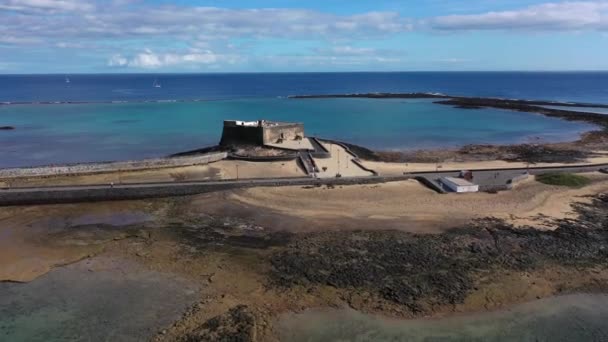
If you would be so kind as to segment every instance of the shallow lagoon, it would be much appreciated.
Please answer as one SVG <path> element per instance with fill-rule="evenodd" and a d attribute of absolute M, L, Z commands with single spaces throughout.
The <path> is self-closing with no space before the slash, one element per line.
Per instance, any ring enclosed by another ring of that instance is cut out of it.
<path fill-rule="evenodd" d="M 426 319 L 402 321 L 363 314 L 349 309 L 328 311 L 309 311 L 299 314 L 286 314 L 277 321 L 277 328 L 282 340 L 295 342 L 338 341 L 374 341 L 378 342 L 399 341 L 602 341 L 608 340 L 608 295 L 590 294 L 579 294 L 541 300 L 517 306 L 507 310 L 439 319 Z"/>
<path fill-rule="evenodd" d="M 307 134 L 346 141 L 375 149 L 393 150 L 453 147 L 474 143 L 508 144 L 527 142 L 549 142 L 575 140 L 581 133 L 594 129 L 594 125 L 566 121 L 534 114 L 494 109 L 466 110 L 435 104 L 428 100 L 326 99 L 309 99 L 303 100 L 270 98 L 194 102 L 87 104 L 40 105 L 12 105 L 0 106 L 0 125 L 16 126 L 16 130 L 0 132 L 0 167 L 30 166 L 48 164 L 136 159 L 161 156 L 215 144 L 220 140 L 223 119 L 257 120 L 261 119 L 304 122 Z"/>
<path fill-rule="evenodd" d="M 0 341 L 39 341 L 43 342 L 84 340 L 91 341 L 141 341 L 150 339 L 161 329 L 179 318 L 184 310 L 197 298 L 197 288 L 191 283 L 172 275 L 150 271 L 131 261 L 98 257 L 57 269 L 29 283 L 0 283 Z"/>

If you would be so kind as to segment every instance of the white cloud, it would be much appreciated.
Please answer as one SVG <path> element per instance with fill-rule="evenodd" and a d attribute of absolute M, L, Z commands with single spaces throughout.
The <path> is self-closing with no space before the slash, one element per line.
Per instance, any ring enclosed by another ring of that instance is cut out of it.
<path fill-rule="evenodd" d="M 29 53 L 27 45 L 59 54 L 70 52 L 78 55 L 99 67 L 104 64 L 113 67 L 155 69 L 212 68 L 246 61 L 245 55 L 252 66 L 280 63 L 288 70 L 290 62 L 299 65 L 386 65 L 404 61 L 405 54 L 396 43 L 395 36 L 414 30 L 457 31 L 482 30 L 571 31 L 597 31 L 608 32 L 608 0 L 551 2 L 507 11 L 471 12 L 483 11 L 496 2 L 488 1 L 481 7 L 452 8 L 452 13 L 464 14 L 412 19 L 397 12 L 380 12 L 372 11 L 356 14 L 338 14 L 316 10 L 289 8 L 272 8 L 250 9 L 207 7 L 187 5 L 164 5 L 170 1 L 112 0 L 0 0 L 0 47 L 17 51 L 13 56 Z M 285 50 L 275 42 L 302 40 Z M 441 63 L 456 64 L 467 61 L 447 59 Z M 367 42 L 376 47 L 389 47 L 384 49 L 364 47 Z M 311 45 L 328 47 L 314 49 Z M 401 46 L 409 43 L 403 38 Z M 20 57 L 12 57 L 16 62 Z"/>
<path fill-rule="evenodd" d="M 328 49 L 316 49 L 317 52 L 335 55 L 348 56 L 363 56 L 376 54 L 377 50 L 370 48 L 366 48 L 347 46 L 334 46 Z"/>
<path fill-rule="evenodd" d="M 0 10 L 24 12 L 54 12 L 77 11 L 92 11 L 95 7 L 93 3 L 83 0 L 3 0 L 0 4 Z"/>
<path fill-rule="evenodd" d="M 608 1 L 587 1 L 585 2 L 570 2 L 548 3 L 511 11 L 489 12 L 480 14 L 462 15 L 453 15 L 434 18 L 429 21 L 430 27 L 440 30 L 497 30 L 508 29 L 545 30 L 608 30 Z"/>
<path fill-rule="evenodd" d="M 304 9 L 233 9 L 209 7 L 175 6 L 165 6 L 140 3 L 126 5 L 120 1 L 98 6 L 100 10 L 83 13 L 74 11 L 87 11 L 96 7 L 93 3 L 71 0 L 9 0 L 4 2 L 0 1 L 0 26 L 6 34 L 41 37 L 55 39 L 82 39 L 117 38 L 156 39 L 162 37 L 183 40 L 224 40 L 232 38 L 260 38 L 264 37 L 298 39 L 372 37 L 406 31 L 411 28 L 409 21 L 395 12 L 371 12 L 355 15 L 339 15 Z"/>
<path fill-rule="evenodd" d="M 454 64 L 459 64 L 470 63 L 474 62 L 474 61 L 470 59 L 458 58 L 443 58 L 445 59 L 440 59 L 436 60 L 437 63 Z"/>
<path fill-rule="evenodd" d="M 128 67 L 148 69 L 155 69 L 176 66 L 194 66 L 220 64 L 218 63 L 233 64 L 240 58 L 235 55 L 226 55 L 216 54 L 210 51 L 193 50 L 188 52 L 176 53 L 156 53 L 149 49 L 147 49 L 142 52 L 136 54 L 128 58 L 120 54 L 113 55 L 108 61 L 108 66 L 117 67 Z"/>
<path fill-rule="evenodd" d="M 108 61 L 108 66 L 116 67 L 120 67 L 127 66 L 129 62 L 127 58 L 119 54 L 117 54 L 110 57 L 110 59 Z"/>
<path fill-rule="evenodd" d="M 366 66 L 372 63 L 392 64 L 402 62 L 402 58 L 398 57 L 386 57 L 379 55 L 369 54 L 371 55 L 343 55 L 321 54 L 314 55 L 271 55 L 262 57 L 264 62 L 268 62 L 276 66 L 283 67 L 306 66 L 304 67 L 325 66 Z"/>
<path fill-rule="evenodd" d="M 34 37 L 24 37 L 12 36 L 8 35 L 6 36 L 0 36 L 0 44 L 20 45 L 31 44 L 35 44 L 40 43 L 40 40 Z"/>

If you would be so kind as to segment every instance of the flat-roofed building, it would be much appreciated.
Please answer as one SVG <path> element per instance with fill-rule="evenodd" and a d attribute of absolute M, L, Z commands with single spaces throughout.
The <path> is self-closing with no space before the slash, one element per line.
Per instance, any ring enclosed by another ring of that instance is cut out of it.
<path fill-rule="evenodd" d="M 473 183 L 463 178 L 449 177 L 442 177 L 440 180 L 441 184 L 442 184 L 454 192 L 461 193 L 473 193 L 479 191 L 479 185 Z"/>

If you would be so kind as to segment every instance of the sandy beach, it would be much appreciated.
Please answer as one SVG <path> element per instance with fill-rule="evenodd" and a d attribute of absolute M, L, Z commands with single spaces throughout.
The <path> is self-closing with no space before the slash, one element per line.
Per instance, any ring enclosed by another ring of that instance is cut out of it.
<path fill-rule="evenodd" d="M 482 193 L 462 195 L 458 194 L 438 194 L 414 180 L 373 185 L 356 185 L 332 188 L 322 187 L 287 187 L 266 189 L 256 188 L 243 190 L 231 194 L 229 198 L 248 206 L 269 209 L 275 212 L 312 221 L 311 227 L 322 229 L 332 226 L 348 229 L 350 221 L 357 221 L 353 228 L 358 229 L 366 226 L 371 229 L 388 227 L 417 232 L 436 232 L 477 218 L 490 217 L 502 218 L 519 225 L 531 225 L 541 229 L 545 228 L 543 221 L 535 219 L 543 215 L 555 218 L 564 218 L 571 215 L 570 203 L 584 201 L 584 197 L 608 190 L 608 176 L 598 173 L 588 174 L 595 181 L 592 185 L 579 189 L 574 189 L 546 185 L 530 180 L 516 186 L 514 190 L 494 194 Z M 344 220 L 350 220 L 345 224 L 338 224 Z"/>

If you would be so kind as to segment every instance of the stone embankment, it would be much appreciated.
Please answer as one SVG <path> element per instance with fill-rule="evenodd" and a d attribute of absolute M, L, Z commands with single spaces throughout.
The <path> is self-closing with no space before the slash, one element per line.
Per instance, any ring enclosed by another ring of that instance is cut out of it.
<path fill-rule="evenodd" d="M 225 159 L 227 156 L 227 152 L 217 152 L 201 155 L 182 157 L 175 157 L 116 162 L 96 163 L 75 164 L 71 165 L 45 166 L 38 167 L 18 168 L 0 169 L 0 179 L 20 177 L 35 177 L 56 176 L 60 175 L 64 176 L 101 173 L 106 172 L 129 171 L 187 166 L 206 164 Z"/>

